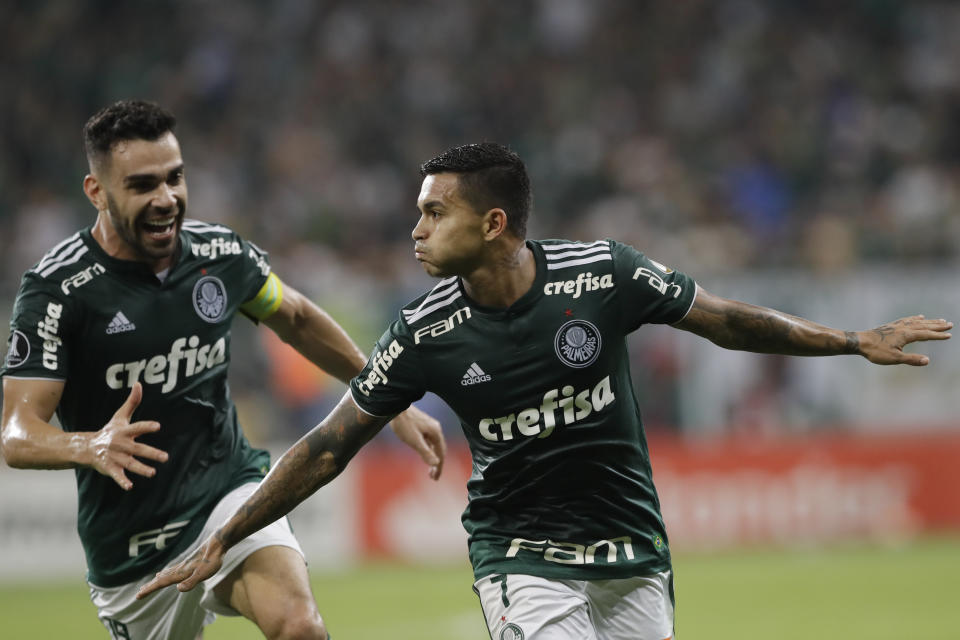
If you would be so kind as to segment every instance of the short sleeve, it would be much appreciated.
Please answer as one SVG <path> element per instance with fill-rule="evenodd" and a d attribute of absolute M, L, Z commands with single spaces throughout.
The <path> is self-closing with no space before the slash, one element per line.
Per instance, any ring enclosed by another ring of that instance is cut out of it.
<path fill-rule="evenodd" d="M 5 359 L 0 370 L 0 376 L 66 380 L 70 354 L 70 343 L 69 338 L 80 319 L 76 317 L 79 312 L 51 288 L 43 286 L 43 280 L 28 272 L 24 277 L 13 307 Z"/>
<path fill-rule="evenodd" d="M 350 383 L 352 398 L 360 409 L 372 415 L 385 417 L 395 415 L 423 396 L 426 390 L 425 381 L 415 344 L 406 325 L 401 319 L 391 325 L 378 341 L 365 367 Z"/>
<path fill-rule="evenodd" d="M 242 248 L 243 264 L 243 272 L 245 294 L 243 298 L 244 303 L 252 303 L 256 305 L 262 305 L 264 301 L 257 302 L 258 296 L 265 295 L 269 297 L 275 294 L 279 295 L 276 289 L 270 286 L 271 267 L 268 254 L 254 243 L 235 236 Z M 271 303 L 268 299 L 267 304 Z"/>
<path fill-rule="evenodd" d="M 682 320 L 690 310 L 696 295 L 697 283 L 689 276 L 649 258 L 641 252 L 626 244 L 611 241 L 616 283 L 624 312 L 627 331 L 631 331 L 643 324 L 671 324 Z"/>

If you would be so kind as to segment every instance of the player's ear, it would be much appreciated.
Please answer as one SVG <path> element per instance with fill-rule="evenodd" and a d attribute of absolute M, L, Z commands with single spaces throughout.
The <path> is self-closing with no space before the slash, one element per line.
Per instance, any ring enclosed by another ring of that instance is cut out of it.
<path fill-rule="evenodd" d="M 484 217 L 483 229 L 486 240 L 492 240 L 506 231 L 507 227 L 507 214 L 502 208 L 495 208 L 487 211 Z"/>
<path fill-rule="evenodd" d="M 100 182 L 93 174 L 87 174 L 84 179 L 83 184 L 83 191 L 87 197 L 97 210 L 98 212 L 107 209 L 106 195 Z"/>

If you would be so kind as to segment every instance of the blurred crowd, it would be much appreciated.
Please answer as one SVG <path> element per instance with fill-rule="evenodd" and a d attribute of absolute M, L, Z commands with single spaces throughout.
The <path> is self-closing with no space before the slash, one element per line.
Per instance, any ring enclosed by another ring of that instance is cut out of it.
<path fill-rule="evenodd" d="M 231 225 L 269 251 L 278 274 L 340 316 L 365 349 L 402 304 L 430 284 L 413 259 L 409 232 L 415 223 L 419 164 L 452 145 L 493 139 L 515 148 L 528 163 L 535 192 L 531 236 L 588 239 L 616 237 L 693 276 L 770 268 L 796 268 L 833 273 L 869 265 L 956 265 L 960 246 L 960 5 L 948 1 L 860 0 L 840 3 L 823 0 L 550 0 L 507 2 L 348 0 L 16 1 L 1 21 L 0 117 L 0 299 L 8 310 L 21 273 L 62 237 L 91 222 L 95 213 L 82 196 L 81 126 L 94 111 L 117 98 L 145 97 L 173 110 L 187 166 L 191 216 Z"/>

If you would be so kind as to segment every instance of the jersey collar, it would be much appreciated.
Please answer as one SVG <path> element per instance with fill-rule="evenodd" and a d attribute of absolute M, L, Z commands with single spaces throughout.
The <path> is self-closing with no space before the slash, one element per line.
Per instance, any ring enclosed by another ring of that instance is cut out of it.
<path fill-rule="evenodd" d="M 139 261 L 119 259 L 106 253 L 100 245 L 92 235 L 92 226 L 80 231 L 80 235 L 92 254 L 96 256 L 98 260 L 109 266 L 111 271 L 135 274 L 145 274 L 160 283 L 153 272 L 147 264 Z M 182 264 L 189 249 L 189 240 L 186 234 L 181 230 L 179 234 L 179 244 L 176 258 L 168 270 L 168 275 L 176 270 L 177 266 Z"/>

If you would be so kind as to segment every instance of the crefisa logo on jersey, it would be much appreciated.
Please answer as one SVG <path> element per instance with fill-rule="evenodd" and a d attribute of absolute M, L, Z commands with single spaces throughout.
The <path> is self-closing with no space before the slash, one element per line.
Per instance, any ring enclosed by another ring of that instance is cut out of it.
<path fill-rule="evenodd" d="M 227 307 L 227 299 L 226 290 L 221 280 L 213 276 L 205 276 L 198 280 L 193 290 L 193 305 L 198 315 L 207 322 L 214 323 L 219 321 L 225 314 Z"/>
<path fill-rule="evenodd" d="M 584 368 L 593 363 L 598 357 L 602 343 L 600 333 L 596 326 L 585 320 L 576 319 L 567 322 L 560 327 L 555 337 L 555 351 L 559 359 L 570 367 L 577 368 Z"/>
<path fill-rule="evenodd" d="M 9 347 L 5 360 L 6 367 L 13 368 L 20 366 L 28 359 L 30 352 L 30 344 L 25 334 L 18 330 L 14 330 L 10 338 Z"/>

